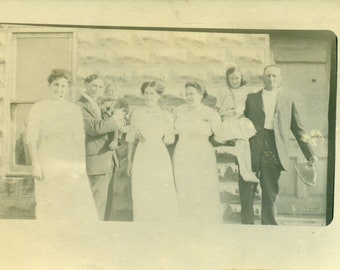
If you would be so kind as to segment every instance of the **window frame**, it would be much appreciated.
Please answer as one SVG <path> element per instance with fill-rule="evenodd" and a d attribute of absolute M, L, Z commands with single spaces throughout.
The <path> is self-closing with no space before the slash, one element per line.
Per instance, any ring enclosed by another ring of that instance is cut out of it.
<path fill-rule="evenodd" d="M 71 28 L 37 27 L 28 28 L 12 27 L 8 28 L 6 43 L 6 53 L 5 88 L 3 104 L 4 106 L 4 120 L 3 141 L 3 169 L 4 175 L 11 177 L 17 176 L 19 177 L 23 176 L 24 177 L 33 175 L 31 166 L 25 165 L 20 165 L 16 164 L 15 148 L 16 140 L 16 121 L 13 109 L 13 105 L 26 104 L 34 104 L 35 100 L 21 100 L 15 96 L 16 84 L 16 80 L 15 76 L 16 72 L 16 62 L 17 58 L 16 54 L 17 48 L 17 40 L 20 38 L 42 38 L 46 37 L 51 38 L 69 38 L 71 55 L 70 58 L 72 79 L 74 82 L 76 78 L 77 56 L 77 29 Z M 71 87 L 70 90 L 70 97 L 73 102 L 76 97 L 76 89 Z"/>

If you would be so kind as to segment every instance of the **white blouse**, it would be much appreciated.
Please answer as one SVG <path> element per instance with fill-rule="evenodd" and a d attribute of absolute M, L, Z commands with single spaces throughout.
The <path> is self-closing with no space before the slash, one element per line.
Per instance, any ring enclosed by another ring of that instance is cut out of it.
<path fill-rule="evenodd" d="M 50 155 L 54 155 L 57 157 L 63 156 L 62 153 L 70 152 L 71 150 L 76 151 L 80 159 L 85 159 L 85 135 L 82 115 L 79 107 L 71 102 L 64 100 L 57 100 L 48 99 L 35 103 L 32 107 L 28 118 L 27 133 L 26 135 L 27 143 L 36 142 L 39 151 L 45 150 L 46 151 L 50 151 Z"/>

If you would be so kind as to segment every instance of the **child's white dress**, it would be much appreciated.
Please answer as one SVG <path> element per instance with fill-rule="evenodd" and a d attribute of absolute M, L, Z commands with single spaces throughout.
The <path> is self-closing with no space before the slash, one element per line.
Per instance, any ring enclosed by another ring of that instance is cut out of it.
<path fill-rule="evenodd" d="M 214 137 L 217 141 L 221 141 L 237 139 L 235 146 L 235 151 L 234 153 L 237 157 L 241 176 L 245 181 L 256 182 L 260 182 L 252 171 L 251 162 L 250 148 L 248 139 L 255 135 L 256 131 L 254 126 L 250 120 L 244 116 L 245 104 L 247 96 L 250 93 L 249 88 L 242 87 L 238 89 L 228 89 L 218 94 L 216 106 L 223 122 L 222 129 L 223 138 Z"/>

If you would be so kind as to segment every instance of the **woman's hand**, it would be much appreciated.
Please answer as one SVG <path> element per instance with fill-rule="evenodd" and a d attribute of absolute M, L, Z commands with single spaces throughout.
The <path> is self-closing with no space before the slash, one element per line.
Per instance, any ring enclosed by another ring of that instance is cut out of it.
<path fill-rule="evenodd" d="M 237 112 L 235 111 L 237 110 L 231 109 L 230 110 L 223 112 L 222 117 L 231 117 L 236 116 Z"/>
<path fill-rule="evenodd" d="M 41 169 L 39 165 L 34 165 L 32 168 L 32 173 L 34 178 L 38 180 L 43 180 L 43 174 Z"/>
<path fill-rule="evenodd" d="M 111 150 L 115 150 L 118 146 L 118 141 L 114 141 L 116 140 L 113 141 L 110 143 L 108 148 Z"/>
<path fill-rule="evenodd" d="M 136 139 L 142 143 L 146 142 L 145 141 L 145 138 L 141 132 L 139 131 L 141 130 L 137 130 L 136 133 Z"/>
<path fill-rule="evenodd" d="M 129 177 L 131 177 L 132 173 L 132 164 L 130 161 L 127 166 L 126 172 Z"/>
<path fill-rule="evenodd" d="M 131 129 L 130 125 L 127 125 L 123 127 L 119 130 L 123 133 L 125 133 L 129 132 L 130 128 Z"/>

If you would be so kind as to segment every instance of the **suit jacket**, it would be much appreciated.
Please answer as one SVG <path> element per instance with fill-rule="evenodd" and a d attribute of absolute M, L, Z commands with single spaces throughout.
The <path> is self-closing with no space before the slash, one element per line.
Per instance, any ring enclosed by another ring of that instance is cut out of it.
<path fill-rule="evenodd" d="M 294 135 L 300 147 L 300 148 L 307 160 L 314 154 L 309 144 L 301 139 L 305 133 L 299 115 L 296 105 L 292 98 L 279 91 L 277 99 L 274 116 L 274 130 L 276 146 L 281 164 L 285 170 L 288 168 L 289 162 L 288 148 L 289 146 L 289 137 L 291 131 Z M 246 101 L 245 116 L 250 119 L 256 128 L 257 134 L 249 140 L 251 149 L 252 165 L 253 169 L 255 172 L 259 170 L 260 162 L 260 141 L 261 133 L 264 131 L 265 115 L 263 104 L 262 94 L 263 90 L 256 93 L 249 94 Z"/>
<path fill-rule="evenodd" d="M 112 172 L 113 167 L 112 158 L 112 152 L 108 148 L 108 137 L 107 133 L 114 131 L 118 126 L 113 118 L 109 118 L 105 120 L 101 120 L 101 115 L 99 115 L 88 100 L 83 95 L 76 104 L 81 108 L 82 113 L 84 121 L 85 136 L 86 158 L 86 163 L 87 171 L 88 175 L 93 175 L 104 174 Z"/>

